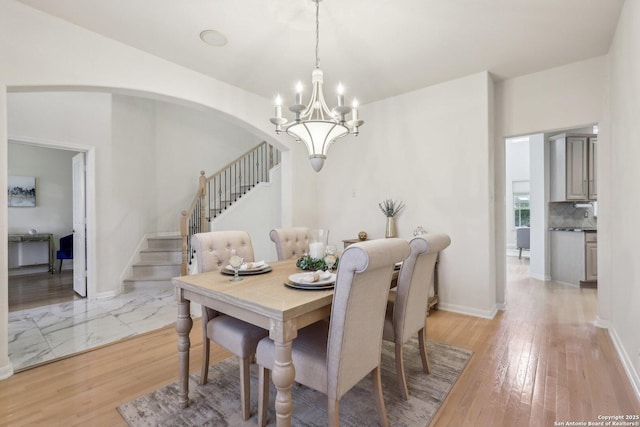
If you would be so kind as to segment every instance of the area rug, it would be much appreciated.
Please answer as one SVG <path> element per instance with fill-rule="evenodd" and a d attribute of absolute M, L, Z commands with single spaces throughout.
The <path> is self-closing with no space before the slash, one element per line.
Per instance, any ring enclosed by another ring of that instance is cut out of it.
<path fill-rule="evenodd" d="M 131 427 L 156 426 L 210 426 L 221 427 L 256 426 L 257 400 L 257 367 L 252 365 L 251 386 L 251 407 L 252 417 L 245 422 L 241 418 L 239 395 L 239 370 L 236 358 L 231 358 L 209 367 L 208 385 L 199 385 L 199 373 L 189 377 L 189 407 L 181 410 L 177 402 L 178 386 L 176 382 L 118 407 L 118 411 Z M 410 396 L 407 402 L 400 397 L 396 376 L 393 343 L 383 342 L 382 363 L 382 380 L 384 391 L 384 399 L 390 426 L 428 426 L 431 420 L 469 361 L 474 352 L 433 341 L 428 341 L 428 353 L 431 371 L 428 375 L 423 372 L 416 338 L 405 345 L 405 368 Z M 377 425 L 377 419 L 371 377 L 368 376 L 341 398 L 340 409 L 341 426 L 360 426 Z M 327 426 L 326 396 L 302 385 L 295 384 L 292 390 L 293 402 L 293 426 Z M 275 387 L 271 383 L 270 392 L 270 407 L 275 402 Z M 275 425 L 275 414 L 272 407 L 269 412 L 269 425 Z"/>

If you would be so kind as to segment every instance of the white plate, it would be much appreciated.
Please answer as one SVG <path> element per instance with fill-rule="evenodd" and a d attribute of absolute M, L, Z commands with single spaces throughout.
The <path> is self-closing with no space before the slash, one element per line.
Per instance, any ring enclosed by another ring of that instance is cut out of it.
<path fill-rule="evenodd" d="M 259 262 L 257 266 L 250 268 L 246 268 L 247 263 L 243 263 L 241 267 L 239 269 L 240 272 L 251 272 L 263 270 L 271 266 L 268 266 L 270 265 L 263 262 Z M 225 268 L 229 271 L 233 272 L 233 269 L 231 265 L 227 265 Z"/>
<path fill-rule="evenodd" d="M 324 277 L 322 276 L 318 281 L 312 282 L 306 278 L 314 273 L 312 272 L 306 272 L 304 273 L 300 273 L 294 274 L 289 276 L 289 280 L 293 283 L 308 286 L 319 286 L 328 285 L 334 283 L 336 278 L 336 274 L 332 273 L 323 272 Z"/>
<path fill-rule="evenodd" d="M 301 290 L 313 290 L 311 291 L 327 290 L 334 289 L 335 285 L 336 284 L 332 283 L 327 285 L 312 286 L 314 285 L 314 283 L 310 284 L 299 284 L 288 281 L 287 280 L 284 284 L 284 285 L 290 288 Z"/>

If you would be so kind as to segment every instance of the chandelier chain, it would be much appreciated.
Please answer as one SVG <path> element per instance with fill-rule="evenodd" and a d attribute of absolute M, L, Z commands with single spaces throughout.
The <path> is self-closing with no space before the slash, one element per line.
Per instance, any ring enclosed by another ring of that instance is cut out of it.
<path fill-rule="evenodd" d="M 316 4 L 316 44 L 315 48 L 316 64 L 316 68 L 319 68 L 320 61 L 319 58 L 319 4 L 320 0 L 314 0 Z"/>

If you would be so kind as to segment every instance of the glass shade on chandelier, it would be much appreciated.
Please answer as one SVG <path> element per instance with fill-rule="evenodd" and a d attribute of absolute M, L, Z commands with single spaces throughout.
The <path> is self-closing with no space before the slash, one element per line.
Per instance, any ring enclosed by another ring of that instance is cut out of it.
<path fill-rule="evenodd" d="M 365 122 L 358 118 L 358 105 L 355 98 L 351 107 L 344 105 L 344 87 L 340 84 L 337 91 L 337 104 L 332 110 L 328 106 L 323 95 L 323 73 L 319 66 L 318 48 L 319 36 L 319 0 L 313 0 L 316 4 L 316 67 L 312 73 L 312 95 L 305 105 L 302 100 L 303 85 L 300 81 L 296 86 L 295 103 L 289 106 L 289 111 L 295 114 L 295 119 L 290 122 L 282 116 L 282 99 L 279 94 L 276 99 L 275 116 L 270 120 L 278 134 L 284 131 L 298 141 L 302 141 L 307 148 L 312 167 L 317 172 L 322 169 L 329 147 L 336 140 L 349 134 L 358 135 L 360 126 Z"/>

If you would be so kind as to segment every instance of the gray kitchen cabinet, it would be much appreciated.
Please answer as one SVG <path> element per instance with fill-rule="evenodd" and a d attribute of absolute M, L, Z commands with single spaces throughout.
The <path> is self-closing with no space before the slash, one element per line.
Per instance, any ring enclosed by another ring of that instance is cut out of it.
<path fill-rule="evenodd" d="M 597 233 L 585 233 L 585 270 L 586 268 L 585 281 L 588 282 L 597 282 Z"/>
<path fill-rule="evenodd" d="M 588 199 L 595 201 L 597 200 L 597 149 L 598 137 L 589 137 L 588 164 L 588 175 L 589 179 L 588 186 Z"/>
<path fill-rule="evenodd" d="M 597 232 L 592 232 L 574 231 L 552 230 L 550 234 L 550 267 L 551 279 L 561 283 L 584 287 L 595 287 L 597 284 Z"/>
<path fill-rule="evenodd" d="M 550 231 L 550 267 L 551 279 L 558 282 L 578 286 L 584 278 L 585 270 L 584 243 L 584 233 L 571 231 Z"/>
<path fill-rule="evenodd" d="M 597 141 L 597 134 L 561 134 L 550 137 L 550 201 L 554 202 L 567 201 L 578 201 L 595 200 L 597 196 L 596 189 L 596 164 L 595 149 Z M 593 154 L 589 153 L 593 150 Z"/>

